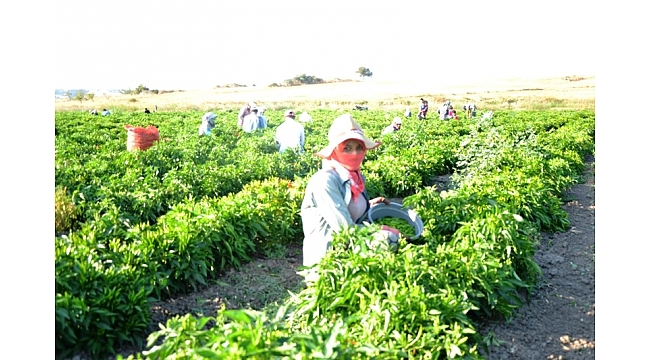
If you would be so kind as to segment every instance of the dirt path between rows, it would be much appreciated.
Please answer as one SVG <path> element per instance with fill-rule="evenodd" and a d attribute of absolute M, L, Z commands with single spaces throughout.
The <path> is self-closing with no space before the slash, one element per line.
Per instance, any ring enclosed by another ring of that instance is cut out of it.
<path fill-rule="evenodd" d="M 523 360 L 546 359 L 558 360 L 595 359 L 595 158 L 589 157 L 585 164 L 584 183 L 574 185 L 565 196 L 570 200 L 563 206 L 570 216 L 571 228 L 565 233 L 543 234 L 540 246 L 534 258 L 543 271 L 543 278 L 538 289 L 532 295 L 529 303 L 518 310 L 516 317 L 507 323 L 489 324 L 481 329 L 481 333 L 486 334 L 491 331 L 502 344 L 491 349 L 488 359 L 519 359 Z"/>

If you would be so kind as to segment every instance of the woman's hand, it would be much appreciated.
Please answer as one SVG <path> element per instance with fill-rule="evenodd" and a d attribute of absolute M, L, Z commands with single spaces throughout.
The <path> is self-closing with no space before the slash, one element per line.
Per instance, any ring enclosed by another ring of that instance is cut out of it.
<path fill-rule="evenodd" d="M 391 233 L 399 237 L 400 236 L 400 232 L 398 230 L 388 226 L 384 225 L 382 225 L 381 228 L 381 230 L 390 232 Z"/>
<path fill-rule="evenodd" d="M 383 203 L 387 205 L 390 205 L 390 201 L 384 197 L 378 197 L 369 201 L 371 207 L 379 203 Z"/>

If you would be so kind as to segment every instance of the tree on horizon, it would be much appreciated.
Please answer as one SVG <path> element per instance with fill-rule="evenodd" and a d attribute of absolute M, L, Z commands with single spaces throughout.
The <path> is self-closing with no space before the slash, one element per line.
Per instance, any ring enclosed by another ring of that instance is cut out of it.
<path fill-rule="evenodd" d="M 363 80 L 364 77 L 372 77 L 373 75 L 369 68 L 363 67 L 359 67 L 357 71 L 357 72 Z"/>

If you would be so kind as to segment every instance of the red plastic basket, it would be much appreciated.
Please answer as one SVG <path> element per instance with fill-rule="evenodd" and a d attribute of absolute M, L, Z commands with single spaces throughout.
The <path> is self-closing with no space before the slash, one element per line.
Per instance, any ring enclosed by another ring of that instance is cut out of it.
<path fill-rule="evenodd" d="M 153 126 L 149 126 L 146 128 L 140 127 L 136 127 L 129 125 L 125 125 L 125 129 L 126 129 L 128 133 L 127 140 L 127 151 L 140 150 L 145 150 L 152 146 L 153 146 L 154 142 L 159 140 L 159 132 L 157 128 Z"/>

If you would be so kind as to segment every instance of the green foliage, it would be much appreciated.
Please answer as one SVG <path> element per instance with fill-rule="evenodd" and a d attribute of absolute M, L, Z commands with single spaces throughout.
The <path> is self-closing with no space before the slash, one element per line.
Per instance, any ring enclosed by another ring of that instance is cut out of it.
<path fill-rule="evenodd" d="M 165 326 L 149 336 L 148 343 L 151 349 L 143 353 L 147 359 L 191 358 L 238 359 L 252 358 L 265 359 L 286 359 L 307 358 L 330 359 L 362 359 L 366 358 L 387 359 L 394 358 L 400 351 L 387 349 L 380 349 L 367 344 L 358 344 L 348 338 L 346 325 L 342 321 L 326 326 L 314 328 L 305 333 L 292 332 L 284 320 L 286 308 L 281 308 L 275 317 L 270 318 L 263 312 L 244 310 L 220 310 L 216 317 L 203 317 L 198 319 L 188 315 L 169 320 Z M 215 323 L 212 328 L 206 329 L 208 323 Z"/>
<path fill-rule="evenodd" d="M 389 217 L 385 217 L 380 219 L 374 220 L 373 223 L 379 225 L 385 225 L 398 230 L 403 236 L 407 236 L 411 237 L 415 235 L 415 229 L 411 226 L 409 222 L 405 220 L 400 218 Z"/>
<path fill-rule="evenodd" d="M 462 299 L 462 288 L 449 286 L 449 278 L 445 272 L 433 264 L 435 255 L 429 247 L 404 246 L 397 254 L 375 246 L 372 228 L 350 228 L 334 237 L 333 248 L 320 263 L 317 279 L 292 299 L 292 303 L 295 307 L 290 319 L 292 326 L 303 331 L 313 327 L 326 326 L 340 320 L 348 324 L 348 335 L 358 343 L 366 343 L 378 348 L 391 349 L 401 356 L 413 355 L 428 358 L 440 358 L 454 354 L 476 354 L 476 348 L 467 341 L 475 336 L 475 330 L 466 314 L 474 308 L 470 302 Z"/>
<path fill-rule="evenodd" d="M 372 77 L 373 75 L 369 68 L 363 67 L 359 67 L 357 71 L 355 72 L 359 74 L 361 78 L 368 77 Z"/>
<path fill-rule="evenodd" d="M 156 89 L 151 89 L 146 86 L 142 85 L 144 84 L 139 84 L 136 88 L 132 90 L 130 89 L 124 89 L 120 90 L 121 95 L 122 94 L 129 95 L 137 95 L 145 93 L 159 94 L 160 93 L 171 92 L 169 91 L 160 91 Z M 134 100 L 136 99 L 132 99 L 130 100 Z"/>
<path fill-rule="evenodd" d="M 294 77 L 295 78 L 285 80 L 284 83 L 285 86 L 297 86 L 302 85 L 317 84 L 324 83 L 324 79 L 313 76 L 304 74 L 302 74 Z"/>
<path fill-rule="evenodd" d="M 562 231 L 569 226 L 567 213 L 562 209 L 562 194 L 580 178 L 585 156 L 594 153 L 595 117 L 594 112 L 497 112 L 492 119 L 452 121 L 405 119 L 401 131 L 381 137 L 381 129 L 400 112 L 371 110 L 353 113 L 368 136 L 382 141 L 382 146 L 367 153 L 362 169 L 370 196 L 399 197 L 423 219 L 424 228 L 417 245 L 402 243 L 397 253 L 389 250 L 387 242 L 376 236 L 377 225 L 345 231 L 336 235 L 333 248 L 320 264 L 319 277 L 298 293 L 270 320 L 265 314 L 239 310 L 222 311 L 214 318 L 195 318 L 189 315 L 171 320 L 149 338 L 148 350 L 137 358 L 206 357 L 240 359 L 246 357 L 312 358 L 479 358 L 475 347 L 482 342 L 473 321 L 487 317 L 510 317 L 537 282 L 540 270 L 532 260 L 540 231 Z M 322 164 L 312 154 L 325 147 L 330 123 L 342 111 L 310 109 L 314 122 L 304 123 L 307 136 L 304 154 L 290 152 L 280 155 L 273 143 L 274 130 L 282 120 L 282 110 L 268 110 L 269 127 L 254 134 L 243 133 L 236 125 L 236 110 L 216 112 L 219 120 L 210 137 L 197 137 L 202 111 L 155 113 L 161 140 L 145 151 L 127 152 L 125 124 L 147 127 L 153 118 L 140 113 L 124 113 L 90 119 L 86 112 L 55 113 L 55 204 L 66 204 L 54 211 L 70 233 L 55 238 L 56 300 L 56 355 L 70 357 L 84 349 L 96 358 L 106 357 L 122 344 L 141 345 L 150 321 L 149 301 L 198 290 L 228 268 L 236 268 L 255 256 L 277 256 L 288 245 L 303 241 L 299 211 L 307 180 Z M 452 175 L 448 191 L 439 192 L 435 185 L 437 175 Z"/>
<path fill-rule="evenodd" d="M 137 86 L 133 92 L 135 94 L 139 94 L 144 92 L 149 91 L 149 88 L 141 84 Z"/>
<path fill-rule="evenodd" d="M 466 222 L 454 233 L 449 242 L 438 247 L 437 266 L 441 267 L 458 287 L 468 289 L 467 294 L 477 310 L 488 316 L 499 315 L 508 318 L 512 316 L 515 309 L 524 303 L 519 296 L 522 290 L 529 290 L 537 281 L 542 272 L 533 259 L 538 231 L 518 215 L 493 210 L 484 215 Z"/>
<path fill-rule="evenodd" d="M 67 189 L 64 187 L 55 187 L 55 233 L 58 234 L 70 230 L 75 222 L 79 212 L 72 199 L 67 193 Z"/>
<path fill-rule="evenodd" d="M 74 96 L 74 99 L 79 101 L 81 104 L 86 98 L 87 91 L 83 90 L 78 90 Z"/>
<path fill-rule="evenodd" d="M 101 248 L 91 237 L 71 235 L 71 237 L 56 238 L 55 254 L 56 306 L 55 319 L 56 351 L 63 356 L 72 355 L 84 349 L 94 357 L 105 356 L 113 352 L 116 347 L 126 344 L 140 345 L 140 338 L 150 321 L 150 313 L 144 310 L 148 309 L 148 297 L 152 288 L 147 284 L 147 277 L 141 275 L 139 268 L 125 264 L 115 264 L 110 258 L 106 258 Z"/>
<path fill-rule="evenodd" d="M 57 238 L 57 295 L 69 299 L 80 299 L 89 307 L 102 313 L 103 309 L 124 308 L 125 313 L 115 312 L 115 321 L 123 320 L 127 315 L 142 321 L 121 328 L 112 328 L 117 341 L 135 341 L 148 321 L 148 302 L 137 303 L 138 296 L 101 298 L 102 291 L 128 291 L 120 282 L 124 281 L 140 290 L 145 289 L 144 299 L 154 296 L 160 298 L 197 289 L 225 269 L 238 266 L 256 252 L 295 241 L 298 219 L 299 195 L 305 190 L 300 184 L 277 179 L 248 185 L 241 192 L 218 199 L 181 203 L 159 218 L 156 225 L 133 225 L 132 220 L 114 210 L 91 223 L 86 224 L 69 238 Z M 95 336 L 106 336 L 104 331 L 96 330 L 96 324 L 85 322 L 80 326 L 68 316 L 59 316 L 57 320 L 57 350 L 62 351 L 77 351 L 88 345 L 99 353 L 113 351 L 115 343 L 96 342 Z M 57 301 L 57 313 L 67 314 L 77 300 Z M 112 269 L 129 270 L 133 279 L 124 279 L 123 272 L 106 274 Z M 89 281 L 83 281 L 84 268 L 88 271 Z M 129 312 L 136 307 L 140 317 L 135 317 Z M 99 295 L 89 300 L 88 295 Z M 116 275 L 120 280 L 110 281 Z M 273 221 L 278 218 L 286 221 Z"/>

